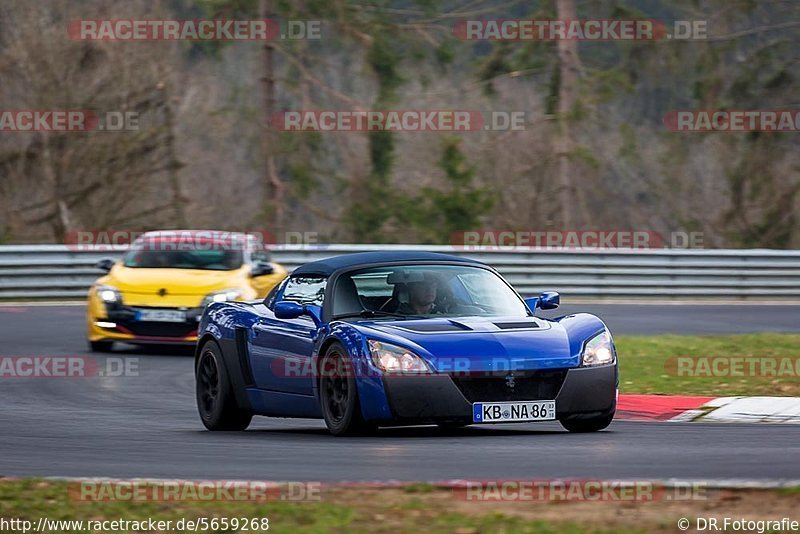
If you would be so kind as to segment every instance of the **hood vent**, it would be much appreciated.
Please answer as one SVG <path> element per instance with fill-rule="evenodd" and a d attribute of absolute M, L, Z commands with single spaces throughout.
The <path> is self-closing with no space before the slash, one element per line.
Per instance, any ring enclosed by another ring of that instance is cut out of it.
<path fill-rule="evenodd" d="M 470 328 L 454 321 L 451 321 L 447 323 L 423 323 L 411 325 L 403 324 L 397 324 L 391 325 L 396 328 L 403 329 L 410 331 L 423 333 L 432 332 L 447 332 L 458 331 L 473 330 Z"/>
<path fill-rule="evenodd" d="M 498 328 L 503 330 L 524 329 L 531 329 L 540 328 L 540 326 L 537 322 L 533 321 L 516 321 L 514 322 L 502 322 L 494 323 Z"/>

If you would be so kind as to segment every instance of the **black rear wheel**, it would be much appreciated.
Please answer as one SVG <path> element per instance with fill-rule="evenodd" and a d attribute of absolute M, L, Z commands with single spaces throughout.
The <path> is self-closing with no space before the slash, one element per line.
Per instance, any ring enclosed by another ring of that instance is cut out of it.
<path fill-rule="evenodd" d="M 225 366 L 222 360 L 220 347 L 213 341 L 208 341 L 203 346 L 197 363 L 196 374 L 196 394 L 198 410 L 204 425 L 208 430 L 217 431 L 238 431 L 245 430 L 249 425 L 252 419 L 252 414 L 248 411 L 241 409 L 237 404 L 235 398 Z"/>
<path fill-rule="evenodd" d="M 333 435 L 339 436 L 363 434 L 372 429 L 363 419 L 352 366 L 347 355 L 346 349 L 339 343 L 334 343 L 328 349 L 321 362 L 320 395 L 321 408 L 326 425 Z"/>

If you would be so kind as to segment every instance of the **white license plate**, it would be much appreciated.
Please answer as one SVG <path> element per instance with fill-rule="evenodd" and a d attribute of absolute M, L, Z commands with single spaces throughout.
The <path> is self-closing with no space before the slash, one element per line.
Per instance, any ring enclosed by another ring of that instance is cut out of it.
<path fill-rule="evenodd" d="M 547 421 L 556 419 L 555 401 L 530 401 L 528 402 L 475 403 L 473 405 L 473 422 L 478 423 L 493 423 L 512 422 L 535 421 Z"/>
<path fill-rule="evenodd" d="M 177 310 L 137 310 L 135 318 L 138 321 L 167 322 L 186 322 L 186 316 L 185 312 Z"/>

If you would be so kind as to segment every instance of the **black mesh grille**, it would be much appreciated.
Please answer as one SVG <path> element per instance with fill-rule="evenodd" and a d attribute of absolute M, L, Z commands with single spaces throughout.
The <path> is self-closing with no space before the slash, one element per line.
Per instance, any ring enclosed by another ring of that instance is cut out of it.
<path fill-rule="evenodd" d="M 555 399 L 562 385 L 567 373 L 566 369 L 556 371 L 518 371 L 511 373 L 489 373 L 478 375 L 462 376 L 452 375 L 451 377 L 456 385 L 469 402 L 491 402 L 541 400 L 550 400 Z M 508 377 L 513 376 L 513 381 Z"/>
<path fill-rule="evenodd" d="M 168 337 L 182 338 L 190 335 L 197 329 L 197 324 L 162 322 L 154 322 L 150 321 L 144 322 L 131 321 L 118 324 L 129 330 L 135 335 L 141 336 Z"/>

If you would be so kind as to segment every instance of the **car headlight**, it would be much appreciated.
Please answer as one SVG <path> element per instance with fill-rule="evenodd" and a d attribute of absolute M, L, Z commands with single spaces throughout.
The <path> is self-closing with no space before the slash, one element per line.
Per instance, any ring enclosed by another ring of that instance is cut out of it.
<path fill-rule="evenodd" d="M 372 340 L 368 340 L 369 347 L 373 363 L 380 369 L 384 371 L 393 372 L 428 373 L 430 370 L 421 357 L 409 350 L 399 346 L 383 342 Z"/>
<path fill-rule="evenodd" d="M 118 289 L 112 286 L 104 285 L 100 285 L 95 288 L 95 291 L 100 300 L 108 304 L 118 303 L 122 301 L 120 293 Z"/>
<path fill-rule="evenodd" d="M 613 363 L 616 358 L 615 349 L 609 331 L 605 330 L 585 343 L 582 355 L 582 366 L 593 366 Z"/>
<path fill-rule="evenodd" d="M 200 306 L 203 308 L 212 303 L 217 302 L 225 302 L 234 301 L 242 296 L 241 290 L 237 289 L 228 289 L 224 290 L 213 292 L 205 296 Z"/>

